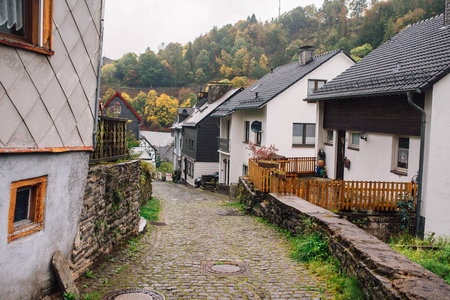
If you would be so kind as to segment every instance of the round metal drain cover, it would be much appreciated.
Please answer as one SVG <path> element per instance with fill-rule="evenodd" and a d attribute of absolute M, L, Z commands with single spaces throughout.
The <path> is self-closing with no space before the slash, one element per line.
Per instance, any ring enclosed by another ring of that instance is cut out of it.
<path fill-rule="evenodd" d="M 215 265 L 211 267 L 212 270 L 221 273 L 234 273 L 240 271 L 241 269 L 239 266 L 227 264 L 222 264 L 224 265 Z"/>
<path fill-rule="evenodd" d="M 150 290 L 138 288 L 131 288 L 127 289 L 123 289 L 111 292 L 105 295 L 100 299 L 104 300 L 165 300 L 165 297 L 161 294 L 157 292 Z"/>

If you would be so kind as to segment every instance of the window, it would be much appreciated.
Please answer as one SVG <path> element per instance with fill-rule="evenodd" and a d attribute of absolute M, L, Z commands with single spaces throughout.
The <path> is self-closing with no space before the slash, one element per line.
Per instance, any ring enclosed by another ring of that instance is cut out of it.
<path fill-rule="evenodd" d="M 334 131 L 332 130 L 327 130 L 326 133 L 326 139 L 325 144 L 328 145 L 333 145 L 334 137 Z"/>
<path fill-rule="evenodd" d="M 187 175 L 192 178 L 194 177 L 194 164 L 190 161 L 185 162 L 187 163 Z"/>
<path fill-rule="evenodd" d="M 406 176 L 407 174 L 409 154 L 410 139 L 405 137 L 399 137 L 395 139 L 394 140 L 393 163 L 393 169 L 390 171 L 393 173 Z"/>
<path fill-rule="evenodd" d="M 51 50 L 52 42 L 52 26 L 53 0 L 2 0 L 0 3 L 0 43 L 48 54 L 52 55 L 53 51 Z"/>
<path fill-rule="evenodd" d="M 43 230 L 44 212 L 44 202 L 47 176 L 40 177 L 11 183 L 11 191 L 9 212 L 8 233 L 8 242 L 38 231 Z"/>
<path fill-rule="evenodd" d="M 256 134 L 256 143 L 257 145 L 261 145 L 262 137 L 262 131 L 258 131 Z"/>
<path fill-rule="evenodd" d="M 244 139 L 244 143 L 249 143 L 250 135 L 250 123 L 249 121 L 245 121 L 244 124 L 244 130 L 245 134 Z"/>
<path fill-rule="evenodd" d="M 294 123 L 293 126 L 293 140 L 292 142 L 293 146 L 314 146 L 315 144 L 315 124 L 306 124 Z"/>
<path fill-rule="evenodd" d="M 357 150 L 359 150 L 360 140 L 360 134 L 358 133 L 350 133 L 350 143 L 348 147 L 348 149 Z"/>
<path fill-rule="evenodd" d="M 324 85 L 326 82 L 326 80 L 309 80 L 308 83 L 308 96 L 309 96 Z"/>
<path fill-rule="evenodd" d="M 247 165 L 243 165 L 243 174 L 242 172 L 243 176 L 249 175 L 248 174 L 248 166 Z"/>

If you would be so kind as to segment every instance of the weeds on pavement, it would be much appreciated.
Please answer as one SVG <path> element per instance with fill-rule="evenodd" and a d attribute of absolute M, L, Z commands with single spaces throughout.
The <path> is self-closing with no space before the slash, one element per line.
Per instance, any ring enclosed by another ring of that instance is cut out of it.
<path fill-rule="evenodd" d="M 157 221 L 159 216 L 160 206 L 160 202 L 157 198 L 153 197 L 145 203 L 141 207 L 140 215 L 149 221 Z"/>

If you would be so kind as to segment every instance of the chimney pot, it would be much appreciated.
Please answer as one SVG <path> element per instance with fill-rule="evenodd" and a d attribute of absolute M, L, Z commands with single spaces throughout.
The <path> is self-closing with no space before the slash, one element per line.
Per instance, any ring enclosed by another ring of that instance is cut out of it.
<path fill-rule="evenodd" d="M 306 65 L 307 64 L 313 60 L 313 56 L 314 48 L 313 46 L 302 46 L 299 51 L 299 59 L 298 61 L 300 66 Z"/>

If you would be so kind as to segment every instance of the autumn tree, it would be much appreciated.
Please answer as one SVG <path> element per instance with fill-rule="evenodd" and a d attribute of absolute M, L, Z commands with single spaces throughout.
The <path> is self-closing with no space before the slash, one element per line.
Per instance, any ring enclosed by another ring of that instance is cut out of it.
<path fill-rule="evenodd" d="M 165 94 L 161 94 L 156 101 L 156 105 L 153 117 L 155 121 L 157 121 L 162 127 L 167 127 L 171 126 L 176 117 L 178 105 L 178 101 L 174 98 L 170 97 Z"/>

